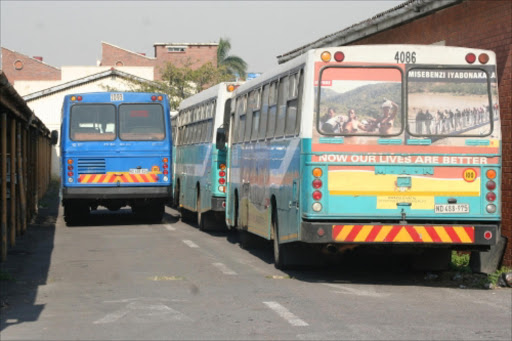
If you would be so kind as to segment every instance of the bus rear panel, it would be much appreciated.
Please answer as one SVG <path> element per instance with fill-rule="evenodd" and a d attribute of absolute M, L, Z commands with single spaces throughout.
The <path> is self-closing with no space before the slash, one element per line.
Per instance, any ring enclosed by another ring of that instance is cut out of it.
<path fill-rule="evenodd" d="M 170 198 L 171 140 L 169 124 L 169 107 L 166 95 L 142 93 L 114 93 L 107 92 L 70 95 L 65 97 L 63 108 L 61 155 L 62 159 L 62 193 L 66 221 L 72 222 L 80 220 L 90 211 L 101 205 L 111 210 L 117 210 L 124 206 L 131 206 L 133 212 L 155 221 L 161 220 L 165 204 Z"/>

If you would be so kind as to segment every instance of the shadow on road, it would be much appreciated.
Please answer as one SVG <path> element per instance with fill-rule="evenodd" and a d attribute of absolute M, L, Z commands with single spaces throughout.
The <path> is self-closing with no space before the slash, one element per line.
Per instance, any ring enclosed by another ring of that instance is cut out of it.
<path fill-rule="evenodd" d="M 47 193 L 39 203 L 38 215 L 28 227 L 24 235 L 18 237 L 15 246 L 9 249 L 7 260 L 0 265 L 2 276 L 0 280 L 0 331 L 11 325 L 34 321 L 38 319 L 45 306 L 44 304 L 38 304 L 36 300 L 39 286 L 47 284 L 48 275 L 54 243 L 55 230 L 59 207 L 58 183 L 52 183 Z"/>

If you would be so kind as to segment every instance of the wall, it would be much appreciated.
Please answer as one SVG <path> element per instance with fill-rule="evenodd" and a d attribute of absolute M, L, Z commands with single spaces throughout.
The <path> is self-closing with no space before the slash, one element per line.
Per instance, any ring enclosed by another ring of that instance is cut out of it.
<path fill-rule="evenodd" d="M 502 148 L 503 153 L 502 196 L 502 215 L 503 219 L 502 234 L 509 239 L 503 262 L 506 266 L 512 266 L 512 115 L 511 111 L 512 103 L 512 46 L 512 1 L 465 1 L 461 3 L 439 11 L 416 20 L 360 40 L 353 44 L 432 44 L 443 40 L 447 46 L 455 46 L 470 47 L 493 50 L 497 54 L 498 77 L 503 141 Z"/>
<path fill-rule="evenodd" d="M 2 47 L 1 49 L 2 57 L 2 63 L 1 68 L 7 78 L 11 84 L 19 80 L 60 80 L 61 76 L 61 71 L 57 68 L 25 55 Z M 20 63 L 21 69 L 17 70 L 15 66 L 17 62 Z"/>

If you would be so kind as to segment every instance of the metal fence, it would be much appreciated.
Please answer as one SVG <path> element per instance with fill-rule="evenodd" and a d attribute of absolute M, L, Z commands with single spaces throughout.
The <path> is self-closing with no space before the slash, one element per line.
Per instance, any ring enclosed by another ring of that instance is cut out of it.
<path fill-rule="evenodd" d="M 0 192 L 1 227 L 0 232 L 1 239 L 0 246 L 0 261 L 5 262 L 8 248 L 15 246 L 17 237 L 25 232 L 30 221 L 37 213 L 38 202 L 47 190 L 50 182 L 51 172 L 51 153 L 52 135 L 42 122 L 38 119 L 20 96 L 9 83 L 4 73 L 0 69 Z"/>

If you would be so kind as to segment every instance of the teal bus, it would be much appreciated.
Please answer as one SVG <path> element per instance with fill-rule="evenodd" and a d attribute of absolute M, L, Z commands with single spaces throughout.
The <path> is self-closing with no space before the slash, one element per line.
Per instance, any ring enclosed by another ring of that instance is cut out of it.
<path fill-rule="evenodd" d="M 99 92 L 97 93 L 79 93 L 65 96 L 62 111 L 61 138 L 61 165 L 62 201 L 64 208 L 64 219 L 69 224 L 81 223 L 91 210 L 95 210 L 101 205 L 115 212 L 125 206 L 130 206 L 133 212 L 154 222 L 160 222 L 163 216 L 165 204 L 171 199 L 171 137 L 169 107 L 169 101 L 166 95 L 150 93 L 114 92 Z"/>
<path fill-rule="evenodd" d="M 226 224 L 250 237 L 258 236 L 273 241 L 275 266 L 281 269 L 300 264 L 308 250 L 338 252 L 349 249 L 381 247 L 415 255 L 415 259 L 425 259 L 444 264 L 449 261 L 452 249 L 484 251 L 495 245 L 501 234 L 501 134 L 496 73 L 496 57 L 492 51 L 455 47 L 407 45 L 363 45 L 314 49 L 240 86 L 235 92 L 226 120 L 227 124 L 217 134 L 217 148 L 227 149 Z"/>
<path fill-rule="evenodd" d="M 201 229 L 207 229 L 209 223 L 219 220 L 224 222 L 226 175 L 226 151 L 217 149 L 215 145 L 214 136 L 216 129 L 222 126 L 224 114 L 230 107 L 230 99 L 238 83 L 221 83 L 190 97 L 181 102 L 176 119 L 176 147 L 174 173 L 174 205 L 181 211 L 182 219 L 189 222 L 196 222 Z"/>

